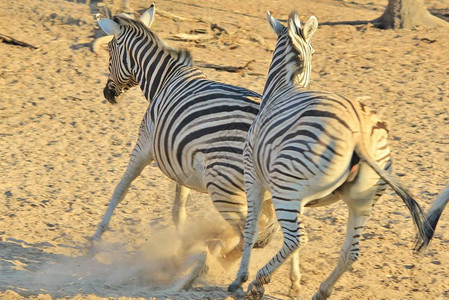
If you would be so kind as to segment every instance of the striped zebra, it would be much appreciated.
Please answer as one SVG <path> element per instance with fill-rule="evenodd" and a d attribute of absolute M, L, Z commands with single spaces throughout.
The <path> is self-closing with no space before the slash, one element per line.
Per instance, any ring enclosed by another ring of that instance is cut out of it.
<path fill-rule="evenodd" d="M 174 220 L 181 231 L 185 216 L 185 202 L 190 189 L 209 194 L 215 207 L 225 220 L 231 224 L 240 238 L 236 241 L 234 237 L 224 241 L 220 253 L 231 261 L 240 258 L 243 244 L 243 231 L 247 210 L 246 197 L 243 180 L 243 147 L 247 132 L 258 112 L 260 95 L 247 89 L 208 80 L 200 70 L 192 66 L 192 59 L 188 50 L 176 50 L 168 46 L 153 32 L 149 29 L 154 18 L 155 8 L 154 4 L 137 19 L 125 14 L 116 15 L 112 20 L 97 16 L 99 25 L 108 34 L 114 36 L 108 46 L 109 58 L 109 76 L 104 92 L 104 97 L 113 104 L 123 92 L 138 84 L 150 104 L 141 123 L 137 142 L 132 152 L 126 172 L 115 189 L 106 212 L 91 240 L 98 240 L 107 228 L 114 210 L 119 202 L 123 199 L 130 185 L 146 166 L 154 160 L 162 172 L 178 184 L 173 211 Z M 259 236 L 258 245 L 264 247 L 278 227 L 272 206 L 267 205 L 260 225 L 264 228 Z"/>
<path fill-rule="evenodd" d="M 257 221 L 260 216 L 265 192 L 270 191 L 277 218 L 283 231 L 283 245 L 279 251 L 257 274 L 255 280 L 248 286 L 247 299 L 261 299 L 264 292 L 263 285 L 270 282 L 271 275 L 288 257 L 292 256 L 290 296 L 297 296 L 300 288 L 300 279 L 298 250 L 308 239 L 301 221 L 302 208 L 327 205 L 341 199 L 347 204 L 349 212 L 346 236 L 336 268 L 322 285 L 312 299 L 325 299 L 331 295 L 335 283 L 359 256 L 359 241 L 372 207 L 388 184 L 393 188 L 406 204 L 418 231 L 417 249 L 424 249 L 429 241 L 428 235 L 431 230 L 420 206 L 403 187 L 390 175 L 392 162 L 388 145 L 386 125 L 369 109 L 360 103 L 329 92 L 301 90 L 297 85 L 306 86 L 310 78 L 313 49 L 311 39 L 318 26 L 317 19 L 313 15 L 302 28 L 297 12 L 291 12 L 287 28 L 267 12 L 268 21 L 278 37 L 263 95 L 260 111 L 249 131 L 244 148 L 244 179 L 248 201 L 248 213 L 244 231 L 244 248 L 240 267 L 236 279 L 229 287 L 229 291 L 239 290 L 248 277 L 248 267 L 251 249 L 254 244 L 258 229 Z"/>

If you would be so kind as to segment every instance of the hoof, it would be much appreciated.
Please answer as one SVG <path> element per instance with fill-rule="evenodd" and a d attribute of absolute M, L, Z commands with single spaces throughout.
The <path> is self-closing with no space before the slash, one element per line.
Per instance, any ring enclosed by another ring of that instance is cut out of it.
<path fill-rule="evenodd" d="M 100 244 L 101 240 L 101 237 L 99 237 L 96 235 L 87 238 L 87 242 L 84 247 L 85 253 L 85 255 L 92 257 L 96 254 L 98 248 L 96 247 Z"/>
<path fill-rule="evenodd" d="M 100 243 L 102 240 L 101 234 L 100 234 L 97 233 L 92 236 L 87 238 L 88 243 L 89 247 L 93 247 L 96 244 Z"/>
<path fill-rule="evenodd" d="M 313 300 L 324 300 L 328 298 L 329 297 L 326 297 L 319 291 L 315 293 L 312 299 Z"/>
<path fill-rule="evenodd" d="M 300 287 L 295 285 L 292 285 L 289 290 L 289 297 L 292 299 L 298 299 L 300 295 Z"/>
<path fill-rule="evenodd" d="M 228 287 L 228 292 L 237 293 L 243 293 L 243 289 L 242 289 L 241 285 L 233 283 Z"/>
<path fill-rule="evenodd" d="M 244 299 L 247 300 L 258 300 L 262 299 L 264 293 L 264 289 L 263 286 L 252 283 L 251 283 L 248 289 L 248 291 Z"/>
<path fill-rule="evenodd" d="M 329 298 L 333 291 L 333 287 L 328 287 L 326 288 L 320 287 L 318 291 L 314 294 L 313 299 L 314 300 L 324 300 Z"/>

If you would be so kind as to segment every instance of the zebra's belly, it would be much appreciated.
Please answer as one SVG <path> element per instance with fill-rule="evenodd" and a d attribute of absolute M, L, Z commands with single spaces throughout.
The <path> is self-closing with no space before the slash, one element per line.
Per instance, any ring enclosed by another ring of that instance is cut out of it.
<path fill-rule="evenodd" d="M 161 171 L 168 177 L 172 180 L 192 190 L 207 193 L 207 189 L 203 180 L 204 167 L 199 157 L 194 157 L 193 162 L 184 162 L 182 168 L 174 161 L 170 164 L 164 164 L 161 156 L 155 155 L 155 159 L 156 163 Z"/>
<path fill-rule="evenodd" d="M 305 207 L 314 207 L 325 206 L 333 203 L 338 201 L 342 199 L 341 196 L 340 192 L 337 190 L 338 191 L 334 191 L 330 194 L 322 198 L 312 200 L 305 205 Z"/>

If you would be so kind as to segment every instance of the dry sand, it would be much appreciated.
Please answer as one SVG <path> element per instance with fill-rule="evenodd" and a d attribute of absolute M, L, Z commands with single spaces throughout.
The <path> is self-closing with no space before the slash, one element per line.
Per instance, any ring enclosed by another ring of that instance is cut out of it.
<path fill-rule="evenodd" d="M 178 292 L 173 290 L 181 266 L 190 258 L 177 257 L 178 240 L 175 235 L 170 213 L 174 185 L 153 165 L 146 168 L 117 209 L 97 256 L 85 256 L 86 238 L 94 233 L 114 188 L 124 171 L 147 103 L 138 88 L 130 90 L 115 107 L 103 99 L 102 92 L 107 76 L 107 54 L 104 50 L 96 54 L 90 48 L 94 38 L 101 35 L 93 16 L 98 10 L 96 1 L 89 5 L 67 1 L 0 1 L 0 32 L 37 46 L 36 50 L 0 43 L 0 166 L 0 298 L 69 299 L 137 298 L 220 299 L 232 297 L 225 289 L 235 275 L 237 265 L 225 272 L 213 259 L 209 260 L 209 275 L 199 280 L 192 291 Z M 190 49 L 198 64 L 214 64 L 241 66 L 254 59 L 253 68 L 242 73 L 232 73 L 203 68 L 209 78 L 246 87 L 261 92 L 276 39 L 264 17 L 267 9 L 283 21 L 292 9 L 298 10 L 304 19 L 314 14 L 322 25 L 314 37 L 315 50 L 312 89 L 329 90 L 358 99 L 376 110 L 389 125 L 395 172 L 411 190 L 426 210 L 448 180 L 449 158 L 449 43 L 448 34 L 440 31 L 384 31 L 368 26 L 329 25 L 329 22 L 373 19 L 382 13 L 387 1 L 374 0 L 270 1 L 167 0 L 156 2 L 157 8 L 185 17 L 203 17 L 225 28 L 229 33 L 202 43 L 167 40 L 171 45 Z M 425 255 L 415 256 L 412 252 L 414 229 L 406 207 L 390 188 L 375 207 L 361 243 L 361 255 L 353 270 L 346 273 L 336 285 L 332 299 L 449 299 L 449 212 L 443 215 L 434 239 Z M 308 300 L 335 266 L 345 231 L 346 210 L 342 202 L 328 207 L 307 210 L 304 218 L 310 241 L 301 254 L 303 297 Z M 193 193 L 188 203 L 189 234 L 199 240 L 205 237 L 204 224 L 221 221 L 205 194 Z M 157 14 L 153 29 L 166 40 L 176 34 L 207 28 L 208 24 L 191 21 L 176 21 Z M 266 289 L 266 299 L 287 299 L 289 268 L 287 264 L 279 269 Z M 281 238 L 278 233 L 276 239 L 264 250 L 255 250 L 250 270 L 250 279 L 280 246 Z M 431 10 L 447 18 L 449 12 L 447 0 L 425 1 Z M 129 1 L 131 9 L 142 9 L 148 4 L 143 1 Z"/>

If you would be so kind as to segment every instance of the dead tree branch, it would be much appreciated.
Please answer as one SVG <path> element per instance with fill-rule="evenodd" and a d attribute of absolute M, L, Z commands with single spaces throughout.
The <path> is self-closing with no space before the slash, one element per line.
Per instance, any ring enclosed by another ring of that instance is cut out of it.
<path fill-rule="evenodd" d="M 245 70 L 253 70 L 251 66 L 250 65 L 256 61 L 254 60 L 249 60 L 245 65 L 236 67 L 237 66 L 225 66 L 213 64 L 203 63 L 205 64 L 196 64 L 196 66 L 206 68 L 211 68 L 216 70 L 229 72 L 234 73 L 239 73 L 244 71 Z"/>

